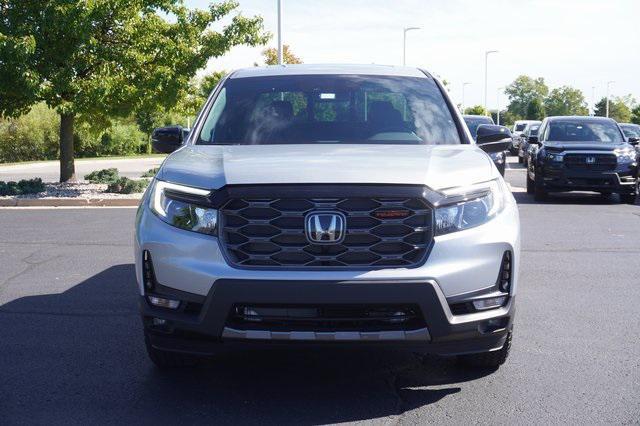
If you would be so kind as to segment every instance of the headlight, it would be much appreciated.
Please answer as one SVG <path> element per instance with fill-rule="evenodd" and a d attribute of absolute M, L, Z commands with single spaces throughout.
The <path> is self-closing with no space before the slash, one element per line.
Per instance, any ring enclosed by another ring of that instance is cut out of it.
<path fill-rule="evenodd" d="M 636 154 L 637 156 L 635 149 L 624 149 L 620 150 L 616 150 L 615 153 L 617 157 L 617 162 L 619 163 L 623 163 L 634 162 L 636 159 Z"/>
<path fill-rule="evenodd" d="M 447 198 L 451 197 L 453 199 L 462 198 L 462 201 L 436 208 L 435 213 L 436 225 L 435 234 L 440 235 L 458 231 L 478 226 L 488 221 L 497 215 L 503 208 L 505 204 L 505 184 L 500 180 L 495 180 L 484 184 L 465 189 L 457 189 L 446 191 Z"/>
<path fill-rule="evenodd" d="M 545 155 L 545 159 L 548 161 L 557 162 L 562 162 L 563 160 L 563 155 L 561 154 L 546 153 Z"/>
<path fill-rule="evenodd" d="M 150 208 L 160 219 L 169 224 L 182 229 L 211 235 L 215 235 L 217 232 L 218 210 L 203 205 L 207 202 L 207 197 L 211 191 L 166 182 L 156 179 L 150 195 L 149 204 Z"/>

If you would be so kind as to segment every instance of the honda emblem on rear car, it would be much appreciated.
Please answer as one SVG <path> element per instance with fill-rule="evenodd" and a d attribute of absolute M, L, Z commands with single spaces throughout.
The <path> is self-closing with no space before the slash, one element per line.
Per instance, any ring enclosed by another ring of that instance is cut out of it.
<path fill-rule="evenodd" d="M 586 159 L 586 163 L 589 164 L 595 164 L 596 160 L 596 158 L 592 156 L 587 156 Z"/>
<path fill-rule="evenodd" d="M 307 215 L 305 222 L 305 230 L 308 241 L 315 244 L 337 244 L 343 241 L 346 231 L 346 218 L 342 213 L 334 212 L 317 212 Z"/>

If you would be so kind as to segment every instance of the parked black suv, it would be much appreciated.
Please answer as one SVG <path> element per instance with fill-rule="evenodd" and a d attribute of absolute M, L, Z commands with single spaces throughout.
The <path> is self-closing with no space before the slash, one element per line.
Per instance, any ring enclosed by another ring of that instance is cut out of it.
<path fill-rule="evenodd" d="M 572 191 L 593 191 L 605 194 L 618 193 L 624 203 L 634 204 L 638 191 L 638 153 L 631 144 L 637 144 L 636 140 L 627 141 L 621 129 L 614 120 L 602 117 L 549 117 L 544 119 L 538 132 L 538 138 L 530 137 L 528 142 L 538 144 L 538 150 L 530 157 L 527 171 L 527 192 L 535 195 L 536 200 L 543 200 L 549 192 Z"/>
<path fill-rule="evenodd" d="M 463 118 L 474 140 L 477 139 L 478 128 L 483 125 L 494 125 L 495 123 L 491 117 L 479 115 L 463 115 Z M 506 160 L 506 152 L 491 152 L 493 153 L 488 153 L 501 175 L 505 176 Z"/>
<path fill-rule="evenodd" d="M 524 132 L 520 135 L 520 142 L 518 156 L 518 161 L 522 164 L 527 165 L 529 160 L 530 148 L 529 138 L 533 137 L 537 141 L 538 131 L 541 124 L 532 124 L 528 125 Z"/>

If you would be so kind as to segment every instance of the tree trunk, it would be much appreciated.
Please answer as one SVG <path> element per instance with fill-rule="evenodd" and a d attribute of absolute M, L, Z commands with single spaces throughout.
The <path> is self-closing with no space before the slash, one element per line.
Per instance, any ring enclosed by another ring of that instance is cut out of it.
<path fill-rule="evenodd" d="M 75 181 L 74 148 L 74 143 L 73 136 L 75 115 L 72 113 L 60 113 L 61 120 L 60 129 L 60 182 Z"/>

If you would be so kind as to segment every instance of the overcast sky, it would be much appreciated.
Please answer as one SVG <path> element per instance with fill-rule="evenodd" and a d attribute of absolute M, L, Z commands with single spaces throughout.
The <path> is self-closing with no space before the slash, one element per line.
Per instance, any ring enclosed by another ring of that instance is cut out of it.
<path fill-rule="evenodd" d="M 508 84 L 521 74 L 544 77 L 550 88 L 569 84 L 582 90 L 587 101 L 591 103 L 593 86 L 597 100 L 605 94 L 607 80 L 616 81 L 611 86 L 612 95 L 632 94 L 640 102 L 640 0 L 338 0 L 283 0 L 283 39 L 305 63 L 353 63 L 402 64 L 402 27 L 418 26 L 422 29 L 407 34 L 407 65 L 422 67 L 450 82 L 450 92 L 455 102 L 461 102 L 462 82 L 472 82 L 465 89 L 465 105 L 482 104 L 484 87 L 484 51 L 500 50 L 489 58 L 488 105 L 494 109 L 498 101 L 498 88 Z M 237 47 L 223 57 L 210 61 L 210 69 L 231 69 L 249 66 L 260 61 L 261 48 Z M 258 14 L 264 17 L 266 29 L 275 35 L 269 46 L 276 46 L 276 0 L 240 0 L 240 9 L 244 15 Z M 185 0 L 190 7 L 206 7 L 210 0 Z M 506 96 L 500 95 L 501 107 L 507 103 Z"/>

